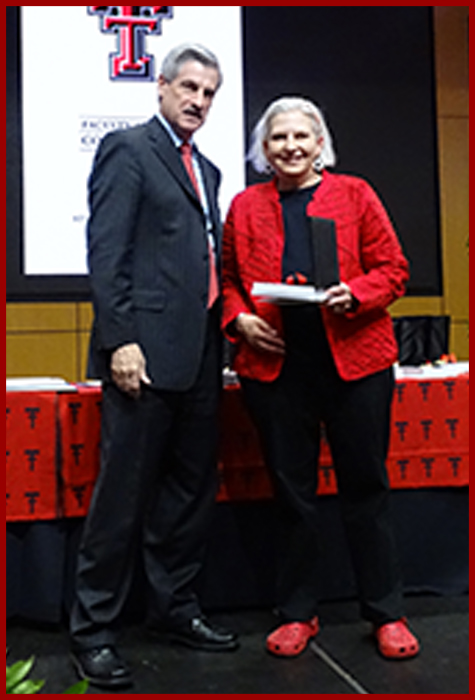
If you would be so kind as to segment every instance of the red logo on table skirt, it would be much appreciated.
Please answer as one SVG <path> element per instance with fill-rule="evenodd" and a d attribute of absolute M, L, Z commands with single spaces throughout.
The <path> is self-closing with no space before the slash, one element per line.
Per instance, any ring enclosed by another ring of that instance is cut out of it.
<path fill-rule="evenodd" d="M 56 395 L 53 391 L 42 394 L 35 392 L 7 392 L 6 396 L 7 408 L 6 454 L 6 491 L 7 495 L 6 512 L 7 521 L 49 520 L 58 517 L 57 498 L 57 449 L 56 430 L 57 426 Z"/>
<path fill-rule="evenodd" d="M 29 423 L 31 429 L 35 429 L 38 415 L 40 412 L 40 408 L 38 407 L 25 407 L 24 409 L 25 413 L 27 416 Z"/>
<path fill-rule="evenodd" d="M 145 51 L 145 35 L 150 34 L 159 35 L 162 31 L 161 24 L 163 19 L 173 17 L 173 6 L 88 6 L 88 14 L 100 16 L 100 28 L 102 33 L 112 33 L 117 35 L 117 52 L 110 54 L 110 80 L 154 80 L 154 58 Z"/>

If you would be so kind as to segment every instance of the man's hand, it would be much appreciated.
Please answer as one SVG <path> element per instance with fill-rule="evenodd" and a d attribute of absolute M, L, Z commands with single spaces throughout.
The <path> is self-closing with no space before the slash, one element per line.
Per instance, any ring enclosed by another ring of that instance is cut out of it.
<path fill-rule="evenodd" d="M 147 384 L 151 384 L 151 380 L 146 373 L 146 364 L 144 356 L 138 344 L 133 343 L 122 346 L 113 352 L 111 359 L 111 368 L 112 378 L 118 388 L 136 399 L 140 394 L 141 382 Z"/>
<path fill-rule="evenodd" d="M 278 354 L 282 355 L 285 354 L 285 344 L 283 339 L 278 335 L 277 331 L 268 324 L 265 320 L 254 314 L 241 313 L 236 320 L 235 325 L 236 330 L 240 333 L 251 346 L 259 350 Z"/>

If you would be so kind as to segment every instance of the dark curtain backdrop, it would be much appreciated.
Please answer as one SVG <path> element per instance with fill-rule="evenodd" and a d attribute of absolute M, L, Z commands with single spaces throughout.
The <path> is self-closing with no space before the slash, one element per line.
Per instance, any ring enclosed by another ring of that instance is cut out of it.
<path fill-rule="evenodd" d="M 246 130 L 248 135 L 267 105 L 276 98 L 285 95 L 300 95 L 310 99 L 321 107 L 331 132 L 338 160 L 334 171 L 363 176 L 373 185 L 388 209 L 411 264 L 409 294 L 428 296 L 442 294 L 440 247 L 432 12 L 429 7 L 244 7 L 244 22 Z M 248 183 L 260 178 L 248 167 Z"/>

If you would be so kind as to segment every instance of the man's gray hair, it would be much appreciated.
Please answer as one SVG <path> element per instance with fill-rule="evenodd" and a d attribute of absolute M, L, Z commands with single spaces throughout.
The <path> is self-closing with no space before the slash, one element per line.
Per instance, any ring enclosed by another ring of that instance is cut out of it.
<path fill-rule="evenodd" d="M 331 136 L 321 111 L 316 105 L 309 100 L 299 97 L 283 97 L 276 100 L 269 105 L 253 130 L 250 147 L 247 158 L 252 164 L 255 170 L 260 173 L 273 171 L 266 157 L 263 146 L 264 142 L 268 139 L 273 118 L 281 113 L 292 111 L 298 111 L 310 117 L 315 134 L 318 138 L 323 136 L 323 148 L 315 167 L 320 170 L 327 166 L 333 166 L 336 162 L 336 156 L 333 148 Z"/>
<path fill-rule="evenodd" d="M 172 49 L 165 57 L 161 65 L 160 73 L 167 82 L 172 82 L 177 76 L 183 64 L 189 61 L 197 61 L 207 67 L 213 68 L 217 70 L 219 76 L 218 87 L 221 85 L 223 77 L 219 62 L 216 56 L 208 48 L 196 43 L 184 43 Z"/>

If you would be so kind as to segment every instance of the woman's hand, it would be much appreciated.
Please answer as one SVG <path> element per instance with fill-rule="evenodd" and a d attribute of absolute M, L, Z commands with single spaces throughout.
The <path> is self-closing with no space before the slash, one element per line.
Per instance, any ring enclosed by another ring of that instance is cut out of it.
<path fill-rule="evenodd" d="M 327 294 L 327 298 L 323 305 L 338 314 L 343 314 L 355 310 L 357 302 L 351 291 L 350 287 L 345 283 L 341 283 L 326 290 Z"/>
<path fill-rule="evenodd" d="M 279 336 L 277 331 L 268 324 L 265 320 L 254 314 L 241 313 L 237 318 L 235 324 L 236 331 L 240 333 L 251 346 L 261 351 L 275 353 L 281 355 L 285 354 L 285 344 L 283 339 Z"/>

